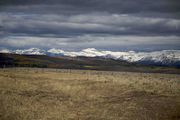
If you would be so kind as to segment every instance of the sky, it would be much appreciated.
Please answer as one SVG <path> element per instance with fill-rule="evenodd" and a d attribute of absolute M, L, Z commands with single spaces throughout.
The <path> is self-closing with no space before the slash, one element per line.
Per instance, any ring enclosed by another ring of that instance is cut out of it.
<path fill-rule="evenodd" d="M 56 48 L 65 50 L 76 51 L 87 48 L 94 48 L 102 50 L 123 51 L 133 50 L 136 51 L 152 51 L 170 49 L 180 49 L 180 0 L 0 0 L 0 48 L 15 49 L 38 48 L 45 49 Z"/>

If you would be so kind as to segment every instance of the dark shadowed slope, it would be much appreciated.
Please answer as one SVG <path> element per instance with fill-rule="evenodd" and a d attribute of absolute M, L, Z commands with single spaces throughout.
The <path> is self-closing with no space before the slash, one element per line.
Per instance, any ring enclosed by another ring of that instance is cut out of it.
<path fill-rule="evenodd" d="M 50 68 L 69 69 L 84 69 L 95 70 L 122 71 L 142 72 L 153 72 L 172 73 L 180 73 L 180 69 L 172 67 L 168 67 L 150 66 L 146 66 L 138 64 L 130 63 L 123 61 L 106 58 L 94 57 L 68 57 L 64 56 L 58 57 L 52 57 L 44 55 L 28 55 L 8 54 L 2 54 L 1 52 L 0 57 L 0 67 L 31 67 Z"/>

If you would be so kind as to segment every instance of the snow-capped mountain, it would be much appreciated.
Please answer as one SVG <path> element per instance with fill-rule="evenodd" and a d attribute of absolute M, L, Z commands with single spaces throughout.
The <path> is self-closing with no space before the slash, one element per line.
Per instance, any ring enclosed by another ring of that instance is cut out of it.
<path fill-rule="evenodd" d="M 84 49 L 80 51 L 76 52 L 65 51 L 60 49 L 55 49 L 55 48 L 47 50 L 43 50 L 36 48 L 29 48 L 31 49 L 17 50 L 12 50 L 4 49 L 0 50 L 1 53 L 12 53 L 19 54 L 36 55 L 40 55 L 59 56 L 66 56 L 75 57 L 79 56 L 92 57 L 98 57 L 109 58 L 119 60 L 123 60 L 123 61 L 140 63 L 144 64 L 161 65 L 169 65 L 180 66 L 180 50 L 166 50 L 150 52 L 137 52 L 133 51 L 123 52 L 116 51 L 118 52 L 108 51 L 103 51 L 97 50 L 94 48 L 90 48 Z"/>
<path fill-rule="evenodd" d="M 1 48 L 0 53 L 12 53 L 12 51 L 7 49 L 2 49 Z"/>
<path fill-rule="evenodd" d="M 47 50 L 46 54 L 52 56 L 59 56 L 59 55 L 63 56 L 65 52 L 63 50 L 59 49 L 52 48 L 52 49 Z"/>
<path fill-rule="evenodd" d="M 11 53 L 20 54 L 33 55 L 46 55 L 46 51 L 44 50 L 42 50 L 38 48 L 31 48 L 29 49 L 19 50 L 15 50 Z"/>

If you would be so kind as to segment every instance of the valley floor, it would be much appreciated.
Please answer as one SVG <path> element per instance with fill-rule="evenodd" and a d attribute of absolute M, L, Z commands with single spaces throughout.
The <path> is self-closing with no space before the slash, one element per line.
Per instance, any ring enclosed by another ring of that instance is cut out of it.
<path fill-rule="evenodd" d="M 65 70 L 22 68 L 12 68 L 8 69 L 0 69 L 0 120 L 180 120 L 180 75 L 176 74 L 143 73 L 120 72 L 77 70 Z"/>

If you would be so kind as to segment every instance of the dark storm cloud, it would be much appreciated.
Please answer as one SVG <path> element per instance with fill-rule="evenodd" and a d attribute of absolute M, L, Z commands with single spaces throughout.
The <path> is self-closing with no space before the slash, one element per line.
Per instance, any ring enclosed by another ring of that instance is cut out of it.
<path fill-rule="evenodd" d="M 130 0 L 0 0 L 0 47 L 4 46 L 15 47 L 43 47 L 47 48 L 56 47 L 72 48 L 70 47 L 78 48 L 81 46 L 86 47 L 113 48 L 114 46 L 119 47 L 131 45 L 141 46 L 144 45 L 156 45 L 163 48 L 162 46 L 172 45 L 180 46 L 180 1 L 178 0 Z"/>
<path fill-rule="evenodd" d="M 131 34 L 138 35 L 166 35 L 164 36 L 171 35 L 175 35 L 179 36 L 180 35 L 179 30 L 180 32 L 180 20 L 176 19 L 164 18 L 156 18 L 142 17 L 138 17 L 130 15 L 108 14 L 86 14 L 66 16 L 67 15 L 55 15 L 49 14 L 47 15 L 31 14 L 25 15 L 27 14 L 11 14 L 4 13 L 0 14 L 0 25 L 2 30 L 6 31 L 11 34 L 27 34 L 34 35 L 53 34 L 58 36 L 59 35 L 69 35 L 92 34 L 102 34 L 125 35 L 133 35 Z"/>
<path fill-rule="evenodd" d="M 136 12 L 147 11 L 166 12 L 177 12 L 178 9 L 179 11 L 180 5 L 180 1 L 178 0 L 148 0 L 150 1 L 144 0 L 1 0 L 0 5 L 4 6 L 5 5 L 55 5 L 68 6 L 72 6 L 73 9 L 73 7 L 76 9 L 81 8 L 85 10 L 89 10 L 96 11 L 100 10 L 101 11 L 122 12 Z"/>

